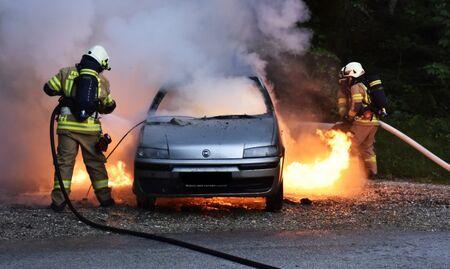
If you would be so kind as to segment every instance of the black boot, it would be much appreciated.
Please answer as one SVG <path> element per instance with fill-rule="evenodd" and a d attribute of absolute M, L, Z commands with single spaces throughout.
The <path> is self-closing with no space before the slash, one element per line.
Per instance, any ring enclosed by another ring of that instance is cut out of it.
<path fill-rule="evenodd" d="M 61 204 L 59 204 L 59 205 L 52 201 L 51 205 L 50 206 L 50 207 L 53 211 L 58 213 L 64 211 L 64 210 L 66 206 L 66 202 L 64 202 Z"/>
<path fill-rule="evenodd" d="M 100 203 L 100 206 L 103 207 L 110 207 L 115 205 L 115 202 L 111 195 L 111 188 L 102 188 L 104 189 L 96 190 L 95 193 L 97 198 Z"/>
<path fill-rule="evenodd" d="M 105 201 L 101 201 L 100 204 L 101 207 L 111 207 L 115 205 L 115 203 L 114 199 L 111 198 L 111 199 Z"/>

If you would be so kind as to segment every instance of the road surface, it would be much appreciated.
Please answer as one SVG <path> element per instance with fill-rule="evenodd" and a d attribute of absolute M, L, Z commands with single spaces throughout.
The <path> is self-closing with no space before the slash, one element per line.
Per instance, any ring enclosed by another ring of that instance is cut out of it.
<path fill-rule="evenodd" d="M 282 268 L 450 268 L 450 232 L 390 231 L 326 231 L 257 232 L 235 232 L 168 234 L 167 236 L 184 240 Z M 0 268 L 100 268 L 247 268 L 238 264 L 189 250 L 149 240 L 112 234 L 86 237 L 78 239 L 68 238 L 45 240 L 0 241 Z"/>

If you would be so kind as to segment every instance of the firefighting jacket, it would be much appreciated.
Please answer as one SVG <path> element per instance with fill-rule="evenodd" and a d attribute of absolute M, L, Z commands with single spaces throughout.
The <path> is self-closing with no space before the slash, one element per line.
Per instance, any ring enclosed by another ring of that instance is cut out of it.
<path fill-rule="evenodd" d="M 362 116 L 362 111 L 369 106 L 371 102 L 370 97 L 367 92 L 367 87 L 362 83 L 356 83 L 349 88 L 343 87 L 338 92 L 338 103 L 339 113 L 342 118 L 346 116 L 350 119 L 354 120 L 354 124 L 371 125 L 379 125 L 378 117 L 374 113 L 371 118 L 367 118 L 367 119 Z"/>
<path fill-rule="evenodd" d="M 56 95 L 70 97 L 73 89 L 77 85 L 74 85 L 74 79 L 79 76 L 79 73 L 76 67 L 67 67 L 62 69 L 47 82 L 44 88 L 47 94 L 52 96 Z M 58 118 L 58 125 L 57 130 L 68 130 L 83 133 L 97 133 L 101 132 L 101 124 L 99 119 L 94 115 L 82 122 L 77 121 L 71 113 L 69 108 L 63 107 L 60 115 Z M 97 77 L 98 84 L 99 113 L 104 114 L 111 113 L 115 106 L 115 102 L 111 95 L 109 87 L 109 81 L 102 75 L 91 69 L 80 69 L 81 74 L 86 73 Z"/>

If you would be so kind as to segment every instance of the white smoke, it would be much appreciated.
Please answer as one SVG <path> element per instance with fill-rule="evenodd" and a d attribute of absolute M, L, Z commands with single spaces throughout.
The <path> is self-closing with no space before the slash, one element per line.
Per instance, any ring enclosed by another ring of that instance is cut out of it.
<path fill-rule="evenodd" d="M 112 93 L 118 105 L 113 117 L 104 121 L 105 129 L 120 129 L 124 131 L 136 121 L 143 118 L 157 87 L 168 81 L 199 80 L 212 77 L 225 77 L 236 74 L 256 73 L 263 75 L 265 64 L 262 54 L 272 56 L 284 51 L 300 54 L 307 50 L 311 35 L 310 31 L 298 29 L 295 24 L 309 19 L 309 12 L 302 0 L 223 0 L 159 1 L 83 0 L 78 1 L 26 0 L 14 1 L 0 0 L 0 118 L 2 125 L 0 132 L 0 168 L 2 172 L 0 179 L 4 188 L 22 191 L 51 188 L 52 182 L 52 168 L 48 143 L 48 119 L 51 110 L 56 103 L 56 98 L 50 98 L 42 92 L 42 85 L 62 67 L 77 63 L 87 48 L 95 44 L 102 44 L 109 52 L 112 70 L 105 74 L 110 80 Z M 118 117 L 127 120 L 130 124 L 118 126 L 114 119 Z"/>

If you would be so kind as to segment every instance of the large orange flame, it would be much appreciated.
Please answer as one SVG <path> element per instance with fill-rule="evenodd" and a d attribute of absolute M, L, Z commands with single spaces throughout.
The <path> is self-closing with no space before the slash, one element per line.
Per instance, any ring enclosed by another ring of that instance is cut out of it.
<path fill-rule="evenodd" d="M 324 188 L 331 187 L 340 178 L 342 171 L 348 168 L 350 157 L 349 150 L 351 145 L 351 141 L 345 133 L 340 132 L 333 130 L 324 133 L 323 131 L 318 130 L 317 133 L 322 141 L 325 141 L 330 147 L 330 152 L 326 159 L 317 160 L 313 163 L 307 164 L 296 162 L 289 164 L 284 172 L 284 179 L 288 188 L 301 189 L 305 189 L 309 190 L 317 188 Z"/>
<path fill-rule="evenodd" d="M 106 164 L 107 169 L 109 177 L 109 187 L 121 187 L 130 186 L 132 183 L 132 178 L 130 174 L 126 170 L 126 165 L 123 161 L 119 160 L 114 164 Z M 91 184 L 89 176 L 83 167 L 79 166 L 77 161 L 72 178 L 72 185 L 78 185 L 81 187 L 85 187 Z"/>
<path fill-rule="evenodd" d="M 287 164 L 284 169 L 283 174 L 285 185 L 285 192 L 289 194 L 335 195 L 339 195 L 349 190 L 350 185 L 360 186 L 361 179 L 356 179 L 346 174 L 351 164 L 350 148 L 351 146 L 351 139 L 350 135 L 339 131 L 333 130 L 325 131 L 317 130 L 316 133 L 322 144 L 324 143 L 328 146 L 324 148 L 310 143 L 309 147 L 314 147 L 319 151 L 325 150 L 326 152 L 314 152 L 321 153 L 315 160 L 308 162 L 301 162 L 294 160 Z M 338 189 L 344 185 L 346 190 Z M 307 148 L 308 145 L 301 145 Z M 345 181 L 351 181 L 350 183 Z"/>

